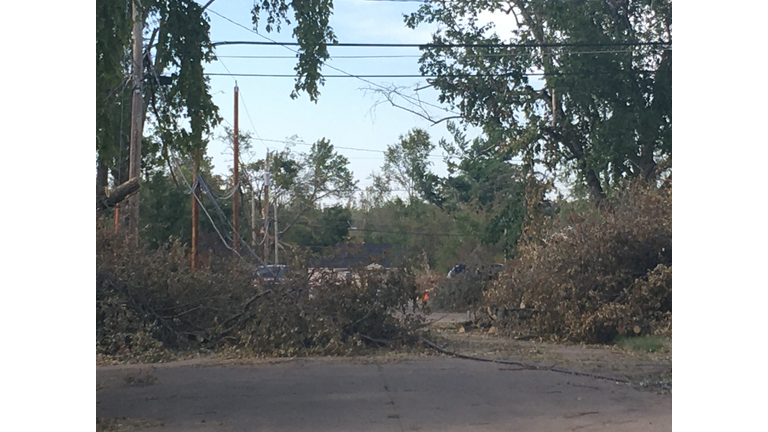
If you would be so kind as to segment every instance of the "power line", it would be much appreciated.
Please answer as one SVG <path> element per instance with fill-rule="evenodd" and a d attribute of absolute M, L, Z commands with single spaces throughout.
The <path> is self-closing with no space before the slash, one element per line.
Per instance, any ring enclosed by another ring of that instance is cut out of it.
<path fill-rule="evenodd" d="M 332 56 L 332 59 L 371 59 L 394 58 L 420 58 L 420 55 L 340 55 L 338 56 Z M 296 56 L 264 55 L 217 55 L 216 58 L 228 58 L 251 59 L 296 59 Z"/>
<path fill-rule="evenodd" d="M 358 148 L 339 146 L 333 145 L 334 149 L 338 149 L 356 151 L 366 152 L 381 153 L 386 153 L 386 150 L 381 150 Z M 279 143 L 295 145 L 312 146 L 313 144 L 300 141 L 275 140 L 273 139 L 262 139 L 262 141 L 272 142 Z M 442 158 L 442 156 L 436 155 L 429 155 L 426 157 L 433 157 Z"/>
<path fill-rule="evenodd" d="M 456 237 L 476 237 L 475 235 L 469 234 L 462 234 L 438 232 L 401 231 L 384 230 L 372 229 L 361 229 L 354 227 L 350 227 L 348 232 L 362 232 L 379 233 L 402 234 L 410 235 L 433 236 Z M 302 223 L 297 223 L 294 225 L 315 229 L 323 229 L 327 227 L 317 225 Z"/>
<path fill-rule="evenodd" d="M 402 231 L 379 230 L 373 229 L 360 229 L 352 227 L 349 231 L 352 232 L 364 232 L 379 233 L 400 234 L 430 236 L 458 237 L 476 237 L 476 235 L 466 234 L 443 233 L 429 232 Z M 320 227 L 312 227 L 315 228 L 322 228 Z"/>
<path fill-rule="evenodd" d="M 351 74 L 339 75 L 323 75 L 323 78 L 387 78 L 391 79 L 406 78 L 450 78 L 511 77 L 522 75 L 529 76 L 581 76 L 610 75 L 622 72 L 643 74 L 644 73 L 657 73 L 657 70 L 624 70 L 620 71 L 600 72 L 553 72 L 549 73 L 539 72 L 532 72 L 521 74 L 515 72 L 492 74 L 452 74 L 438 75 L 432 74 L 428 75 L 414 74 L 377 74 L 355 75 Z M 225 73 L 210 72 L 203 75 L 210 76 L 256 77 L 259 78 L 295 78 L 296 74 L 267 74 L 241 73 L 233 74 L 229 72 Z"/>
<path fill-rule="evenodd" d="M 330 60 L 339 59 L 380 59 L 403 58 L 421 58 L 421 55 L 333 55 Z M 216 55 L 217 59 L 224 58 L 247 59 L 295 59 L 295 56 L 267 55 Z M 636 50 L 626 49 L 624 50 L 611 50 L 589 51 L 573 51 L 563 52 L 564 55 L 588 55 L 605 54 L 628 53 L 632 53 Z M 467 55 L 470 57 L 517 57 L 523 55 L 519 53 L 472 53 Z M 671 51 L 673 48 L 657 48 L 661 51 Z"/>
<path fill-rule="evenodd" d="M 243 105 L 245 109 L 247 116 L 252 127 L 254 133 L 259 141 L 261 141 L 262 145 L 269 151 L 268 147 L 261 138 L 250 115 L 244 95 L 241 89 L 238 94 L 243 101 Z M 231 73 L 228 67 L 220 60 L 218 60 L 225 68 L 230 76 L 234 79 L 235 75 Z M 252 155 L 249 160 L 250 163 L 254 156 Z M 237 86 L 237 82 L 235 79 L 235 86 Z M 225 121 L 230 122 L 225 119 Z"/>
<path fill-rule="evenodd" d="M 617 42 L 597 43 L 573 42 L 551 43 L 510 43 L 506 44 L 502 43 L 498 44 L 435 44 L 431 43 L 419 44 L 375 43 L 335 43 L 326 45 L 330 47 L 386 48 L 493 48 L 549 48 L 572 47 L 597 47 L 608 46 L 612 47 L 621 46 L 666 46 L 671 45 L 671 42 L 658 41 L 656 42 Z M 245 45 L 270 46 L 300 46 L 299 42 L 259 41 L 221 41 L 212 43 L 212 46 Z"/>
<path fill-rule="evenodd" d="M 243 93 L 241 89 L 240 91 L 240 96 L 243 100 L 243 105 L 250 123 L 257 138 L 267 150 L 268 151 L 269 150 L 268 146 L 264 143 L 264 141 L 260 136 L 256 128 L 254 123 L 251 118 L 249 111 L 247 107 L 248 105 L 246 101 Z"/>
<path fill-rule="evenodd" d="M 378 2 L 383 3 L 387 2 L 396 3 L 437 3 L 433 0 L 432 1 L 428 0 L 360 0 L 367 2 Z M 543 3 L 565 2 L 574 1 L 604 1 L 602 0 L 527 0 L 532 3 L 534 2 Z"/>
<path fill-rule="evenodd" d="M 454 115 L 458 115 L 460 114 L 444 107 L 430 103 L 422 101 L 420 99 L 405 95 L 396 90 L 366 79 L 365 78 L 357 77 L 357 79 L 387 92 L 398 95 L 404 99 L 420 107 L 426 106 L 430 106 Z M 291 48 L 257 32 L 241 24 L 210 9 L 209 11 L 237 26 L 242 28 L 250 32 L 275 44 L 283 46 L 286 49 L 296 54 L 301 54 L 296 50 Z M 353 76 L 353 75 L 339 68 L 333 66 L 329 64 L 325 64 L 326 67 L 349 76 Z"/>

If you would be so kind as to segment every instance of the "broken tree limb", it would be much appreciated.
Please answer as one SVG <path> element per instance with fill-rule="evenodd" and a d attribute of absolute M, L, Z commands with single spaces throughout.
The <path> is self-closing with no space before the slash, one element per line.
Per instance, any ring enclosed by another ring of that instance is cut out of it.
<path fill-rule="evenodd" d="M 96 200 L 96 209 L 98 213 L 113 207 L 125 199 L 132 194 L 138 191 L 140 186 L 138 177 L 134 177 L 113 189 L 106 195 L 98 194 Z"/>

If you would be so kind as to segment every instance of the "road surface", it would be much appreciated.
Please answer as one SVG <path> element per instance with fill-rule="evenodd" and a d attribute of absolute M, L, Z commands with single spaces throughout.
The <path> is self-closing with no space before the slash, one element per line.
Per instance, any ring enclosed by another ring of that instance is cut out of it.
<path fill-rule="evenodd" d="M 382 359 L 326 358 L 303 359 L 242 365 L 187 361 L 154 366 L 142 365 L 103 366 L 97 368 L 97 418 L 112 419 L 117 430 L 176 431 L 561 431 L 671 431 L 671 396 L 636 390 L 625 384 L 546 371 L 518 370 L 514 367 L 438 356 L 396 361 Z"/>

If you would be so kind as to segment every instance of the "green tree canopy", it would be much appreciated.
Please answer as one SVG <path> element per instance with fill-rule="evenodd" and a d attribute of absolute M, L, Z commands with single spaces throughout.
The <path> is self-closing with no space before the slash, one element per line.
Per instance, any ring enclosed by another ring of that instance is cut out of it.
<path fill-rule="evenodd" d="M 432 163 L 427 158 L 435 148 L 435 144 L 431 142 L 429 134 L 425 130 L 418 128 L 414 128 L 405 135 L 401 135 L 397 143 L 388 147 L 385 153 L 385 160 L 382 172 L 386 177 L 407 190 L 409 202 L 418 196 L 431 201 L 437 200 L 434 189 L 437 182 L 437 176 L 430 172 L 429 167 Z"/>
<path fill-rule="evenodd" d="M 498 137 L 499 146 L 527 156 L 531 165 L 538 160 L 549 167 L 573 170 L 589 187 L 592 198 L 599 202 L 605 197 L 604 185 L 624 177 L 653 176 L 658 158 L 671 155 L 671 92 L 672 38 L 671 0 L 587 1 L 512 0 L 504 1 L 468 0 L 426 0 L 419 10 L 405 18 L 406 25 L 413 28 L 423 23 L 437 23 L 440 29 L 433 35 L 433 45 L 426 47 L 420 60 L 422 73 L 436 76 L 430 83 L 440 91 L 440 100 L 459 110 L 467 123 L 484 128 L 489 137 Z M 481 13 L 506 13 L 516 19 L 516 29 L 508 34 L 499 34 L 493 23 L 481 24 Z M 532 71 L 545 74 L 541 82 L 528 76 Z M 529 45 L 512 48 L 501 43 Z"/>
<path fill-rule="evenodd" d="M 144 122 L 157 140 L 154 150 L 167 160 L 169 151 L 177 151 L 190 156 L 195 149 L 204 150 L 211 131 L 220 121 L 217 107 L 213 104 L 208 79 L 204 74 L 204 65 L 215 59 L 214 48 L 210 40 L 210 23 L 205 9 L 211 2 L 204 6 L 193 0 L 98 0 L 96 5 L 97 113 L 97 149 L 99 161 L 110 167 L 121 165 L 128 156 L 127 141 L 119 138 L 129 133 L 130 97 L 132 91 L 141 91 L 144 99 L 143 118 L 151 114 Z M 337 41 L 328 22 L 334 6 L 331 0 L 312 0 L 297 2 L 281 0 L 264 0 L 255 3 L 251 12 L 254 25 L 258 26 L 263 14 L 266 18 L 266 31 L 280 30 L 281 23 L 292 24 L 287 15 L 292 11 L 295 22 L 293 33 L 300 45 L 297 67 L 297 82 L 292 97 L 303 91 L 315 102 L 319 95 L 319 86 L 323 84 L 321 69 L 328 57 L 327 44 Z M 129 77 L 131 71 L 132 7 L 135 2 L 139 9 L 139 17 L 144 23 L 145 40 L 141 66 L 145 80 L 140 89 L 133 89 Z"/>

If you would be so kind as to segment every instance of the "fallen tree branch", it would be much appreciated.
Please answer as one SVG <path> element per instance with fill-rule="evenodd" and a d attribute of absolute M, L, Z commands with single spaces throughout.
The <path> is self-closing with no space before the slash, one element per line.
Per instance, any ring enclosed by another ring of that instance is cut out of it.
<path fill-rule="evenodd" d="M 536 338 L 541 338 L 547 336 L 549 336 L 545 334 L 531 334 L 527 335 L 523 335 L 515 337 L 513 338 L 516 340 L 525 341 Z"/>
<path fill-rule="evenodd" d="M 138 177 L 134 177 L 111 190 L 106 196 L 103 194 L 97 194 L 96 205 L 97 214 L 115 206 L 116 204 L 121 202 L 134 193 L 138 191 L 140 186 Z"/>
<path fill-rule="evenodd" d="M 223 323 L 222 323 L 221 327 L 226 327 L 227 324 L 229 324 L 243 316 L 247 311 L 250 306 L 257 300 L 267 294 L 272 292 L 272 290 L 264 290 L 249 299 L 244 305 L 241 312 L 228 319 Z M 229 327 L 219 333 L 220 335 L 224 335 L 233 329 L 236 323 L 234 323 Z"/>

